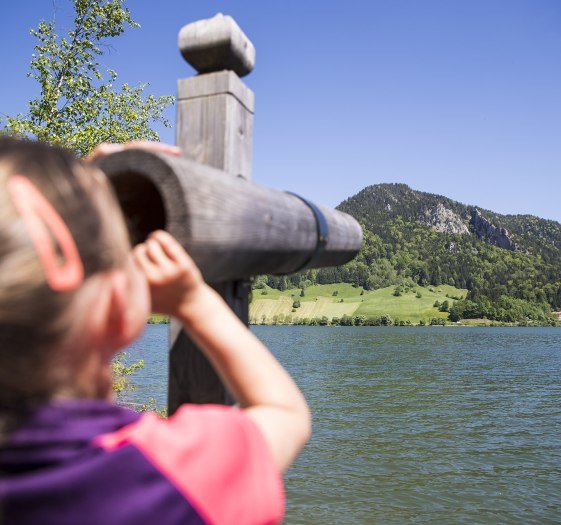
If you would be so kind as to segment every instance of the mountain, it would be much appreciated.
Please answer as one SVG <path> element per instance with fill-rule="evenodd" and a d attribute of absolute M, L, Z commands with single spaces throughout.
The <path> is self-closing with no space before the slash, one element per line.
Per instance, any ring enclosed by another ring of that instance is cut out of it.
<path fill-rule="evenodd" d="M 408 221 L 416 221 L 441 233 L 454 234 L 474 234 L 477 238 L 485 240 L 496 246 L 514 251 L 524 251 L 531 254 L 546 256 L 549 261 L 561 256 L 561 224 L 554 221 L 542 219 L 529 215 L 503 215 L 471 205 L 466 205 L 442 196 L 413 190 L 404 184 L 379 184 L 369 186 L 354 196 L 346 200 L 337 207 L 341 210 L 349 213 L 373 230 L 379 225 L 400 217 Z"/>
<path fill-rule="evenodd" d="M 529 215 L 503 215 L 471 205 L 466 205 L 443 196 L 416 191 L 404 184 L 379 184 L 369 186 L 340 204 L 337 208 L 355 217 L 363 225 L 364 241 L 361 251 L 355 260 L 342 267 L 312 270 L 288 277 L 268 277 L 268 285 L 280 289 L 291 285 L 322 284 L 348 282 L 369 290 L 409 283 L 438 286 L 444 284 L 469 289 L 468 300 L 457 306 L 470 310 L 459 314 L 508 320 L 514 316 L 532 318 L 537 310 L 561 309 L 561 224 Z"/>

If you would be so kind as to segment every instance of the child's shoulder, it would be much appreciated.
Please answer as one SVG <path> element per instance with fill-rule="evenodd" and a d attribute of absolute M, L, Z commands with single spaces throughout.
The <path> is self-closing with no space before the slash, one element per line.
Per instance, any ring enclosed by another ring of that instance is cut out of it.
<path fill-rule="evenodd" d="M 237 516 L 236 523 L 273 523 L 281 519 L 284 507 L 284 495 L 281 476 L 261 432 L 252 420 L 237 408 L 214 405 L 185 405 L 167 420 L 149 413 L 116 431 L 98 436 L 94 442 L 108 452 L 129 445 L 135 447 L 187 497 L 196 501 L 213 523 L 228 523 L 227 516 Z"/>
<path fill-rule="evenodd" d="M 4 448 L 0 449 L 0 467 L 3 472 L 16 474 L 2 479 L 7 488 L 6 501 L 19 502 L 11 505 L 17 523 L 60 522 L 61 516 L 80 516 L 79 523 L 98 523 L 118 508 L 123 510 L 123 523 L 174 523 L 170 516 L 180 516 L 183 523 L 276 523 L 283 517 L 284 501 L 281 477 L 264 440 L 255 424 L 239 409 L 208 405 L 185 405 L 168 419 L 162 419 L 151 413 L 140 414 L 108 403 L 84 400 L 44 406 L 29 417 Z M 34 516 L 35 509 L 40 509 L 43 514 Z M 63 500 L 66 506 L 52 505 Z M 40 521 L 46 515 L 50 516 L 47 521 Z"/>

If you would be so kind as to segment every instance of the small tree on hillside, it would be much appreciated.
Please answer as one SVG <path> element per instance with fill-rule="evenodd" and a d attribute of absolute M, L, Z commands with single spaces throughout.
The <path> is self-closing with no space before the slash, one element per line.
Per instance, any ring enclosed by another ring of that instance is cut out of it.
<path fill-rule="evenodd" d="M 439 310 L 442 312 L 448 312 L 449 310 L 450 305 L 448 300 L 445 300 L 440 306 Z"/>

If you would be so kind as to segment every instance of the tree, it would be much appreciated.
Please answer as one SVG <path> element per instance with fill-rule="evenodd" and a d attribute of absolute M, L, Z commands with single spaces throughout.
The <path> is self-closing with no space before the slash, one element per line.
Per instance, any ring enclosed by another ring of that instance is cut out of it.
<path fill-rule="evenodd" d="M 68 147 L 80 155 L 86 155 L 100 142 L 121 143 L 136 139 L 159 140 L 159 136 L 151 127 L 153 123 L 161 122 L 167 127 L 172 127 L 162 113 L 175 99 L 171 96 L 144 95 L 149 83 L 141 83 L 136 86 L 125 84 L 116 87 L 117 73 L 110 68 L 103 71 L 99 62 L 109 39 L 117 37 L 124 33 L 127 26 L 135 28 L 140 26 L 132 20 L 129 10 L 124 7 L 124 0 L 72 0 L 74 11 L 73 25 L 66 35 L 59 35 L 54 21 L 48 22 L 42 21 L 31 33 L 38 41 L 31 60 L 29 77 L 35 79 L 39 84 L 42 93 L 29 102 L 27 113 L 5 118 L 4 131 L 21 136 L 32 136 L 43 141 Z"/>
<path fill-rule="evenodd" d="M 394 324 L 392 319 L 390 315 L 389 314 L 385 314 L 380 317 L 380 321 L 383 326 L 391 326 Z"/>
<path fill-rule="evenodd" d="M 448 300 L 444 300 L 440 306 L 439 309 L 439 311 L 444 312 L 448 312 L 450 307 L 450 304 Z"/>
<path fill-rule="evenodd" d="M 452 322 L 457 322 L 461 320 L 463 316 L 463 309 L 462 304 L 458 303 L 457 301 L 449 310 L 449 320 Z"/>
<path fill-rule="evenodd" d="M 366 316 L 363 315 L 353 316 L 353 322 L 354 326 L 361 326 L 365 325 L 367 320 Z"/>
<path fill-rule="evenodd" d="M 125 401 L 125 397 L 127 393 L 136 391 L 136 387 L 130 382 L 129 377 L 138 370 L 144 367 L 144 361 L 142 360 L 132 364 L 127 364 L 128 353 L 124 352 L 121 352 L 114 357 L 111 363 L 111 367 L 113 375 L 113 389 L 119 401 Z"/>

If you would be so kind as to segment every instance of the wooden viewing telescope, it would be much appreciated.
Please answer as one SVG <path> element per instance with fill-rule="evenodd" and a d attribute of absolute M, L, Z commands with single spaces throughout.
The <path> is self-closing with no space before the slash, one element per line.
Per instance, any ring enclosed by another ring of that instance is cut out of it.
<path fill-rule="evenodd" d="M 293 273 L 302 269 L 344 264 L 354 258 L 360 248 L 362 233 L 359 224 L 347 214 L 314 204 L 292 194 L 265 188 L 188 159 L 142 150 L 129 150 L 103 158 L 99 165 L 111 180 L 127 220 L 134 244 L 144 241 L 149 233 L 157 229 L 166 229 L 179 240 L 196 262 L 207 282 L 216 283 L 249 278 L 256 275 Z"/>
<path fill-rule="evenodd" d="M 179 47 L 184 57 L 200 74 L 192 78 L 179 80 L 178 89 L 177 143 L 186 157 L 178 157 L 142 150 L 129 150 L 102 158 L 98 165 L 110 178 L 128 222 L 133 242 L 142 242 L 151 231 L 165 228 L 181 242 L 201 269 L 204 277 L 222 296 L 242 321 L 248 322 L 249 277 L 262 274 L 288 274 L 304 269 L 344 264 L 354 258 L 361 246 L 362 232 L 358 223 L 347 214 L 314 204 L 293 194 L 261 187 L 250 182 L 253 120 L 253 94 L 239 78 L 252 70 L 255 57 L 254 47 L 231 17 L 220 15 L 184 26 L 179 35 Z M 170 415 L 183 403 L 232 403 L 231 399 L 206 359 L 189 339 L 178 323 L 171 320 L 168 407 Z"/>

